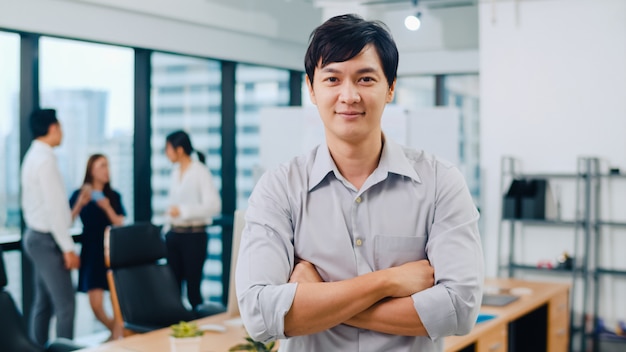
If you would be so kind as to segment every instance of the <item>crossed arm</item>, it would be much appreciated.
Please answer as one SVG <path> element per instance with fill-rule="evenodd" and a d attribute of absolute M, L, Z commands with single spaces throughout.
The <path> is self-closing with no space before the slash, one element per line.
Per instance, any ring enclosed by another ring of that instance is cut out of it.
<path fill-rule="evenodd" d="M 289 281 L 298 283 L 294 300 L 290 309 L 285 318 L 285 335 L 290 336 L 308 335 L 325 330 L 342 323 L 356 327 L 391 334 L 410 336 L 423 336 L 427 333 L 413 305 L 411 295 L 434 285 L 434 270 L 426 260 L 411 262 L 404 265 L 370 273 L 347 280 L 334 282 L 323 282 L 312 263 L 300 260 L 295 266 Z"/>

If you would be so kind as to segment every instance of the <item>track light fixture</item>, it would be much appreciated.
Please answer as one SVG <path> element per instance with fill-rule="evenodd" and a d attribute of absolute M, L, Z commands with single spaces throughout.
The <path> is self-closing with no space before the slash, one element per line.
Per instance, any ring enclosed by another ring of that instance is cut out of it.
<path fill-rule="evenodd" d="M 404 23 L 406 28 L 412 31 L 416 31 L 420 28 L 421 24 L 421 12 L 418 11 L 415 15 L 410 15 L 405 18 Z"/>
<path fill-rule="evenodd" d="M 406 17 L 404 21 L 405 27 L 409 30 L 413 31 L 417 31 L 420 27 L 421 25 L 421 13 L 418 9 L 417 11 L 418 0 L 412 0 L 413 7 L 416 11 L 417 10 L 415 14 L 412 14 Z"/>

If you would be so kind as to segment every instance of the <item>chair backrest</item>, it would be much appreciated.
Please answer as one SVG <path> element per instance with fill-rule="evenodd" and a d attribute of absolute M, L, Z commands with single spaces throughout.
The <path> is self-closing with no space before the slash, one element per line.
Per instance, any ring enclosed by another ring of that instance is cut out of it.
<path fill-rule="evenodd" d="M 43 347 L 36 344 L 29 338 L 23 318 L 17 308 L 14 301 L 11 296 L 4 288 L 8 284 L 4 261 L 3 257 L 2 246 L 0 246 L 0 349 L 3 351 L 12 351 L 35 352 L 44 351 Z"/>
<path fill-rule="evenodd" d="M 187 321 L 194 319 L 194 314 L 186 309 L 182 303 L 178 286 L 171 270 L 168 266 L 160 261 L 166 254 L 166 247 L 158 227 L 149 223 L 139 223 L 137 224 L 110 228 L 108 236 L 108 253 L 110 272 L 113 279 L 116 299 L 119 305 L 122 320 L 126 326 L 142 326 L 144 331 L 152 329 L 165 327 L 183 320 Z"/>
<path fill-rule="evenodd" d="M 235 282 L 235 274 L 242 232 L 245 226 L 245 210 L 236 210 L 234 214 L 234 218 L 232 240 L 231 263 L 230 268 L 229 288 L 227 306 L 227 313 L 231 316 L 237 316 L 240 314 L 236 295 Z"/>
<path fill-rule="evenodd" d="M 153 264 L 166 256 L 166 247 L 161 235 L 160 228 L 148 222 L 144 223 L 136 223 L 131 225 L 112 227 L 109 234 L 109 267 L 113 269 L 118 268 L 126 268 L 139 265 Z"/>
<path fill-rule="evenodd" d="M 5 267 L 3 257 L 2 246 L 0 246 L 0 289 L 5 287 L 6 286 L 8 282 Z"/>

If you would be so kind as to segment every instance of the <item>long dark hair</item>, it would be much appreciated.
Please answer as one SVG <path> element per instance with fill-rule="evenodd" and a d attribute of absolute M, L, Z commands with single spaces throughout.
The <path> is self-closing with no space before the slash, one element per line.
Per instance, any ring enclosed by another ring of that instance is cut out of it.
<path fill-rule="evenodd" d="M 185 131 L 179 130 L 168 134 L 166 138 L 166 143 L 168 143 L 175 149 L 181 146 L 186 155 L 190 156 L 192 152 L 196 152 L 200 162 L 205 163 L 205 158 L 204 154 L 197 150 L 192 147 L 191 141 L 189 136 Z"/>
<path fill-rule="evenodd" d="M 82 184 L 88 184 L 93 185 L 93 176 L 91 171 L 95 162 L 101 158 L 106 158 L 106 156 L 102 154 L 94 154 L 89 157 L 87 163 L 86 170 L 84 179 Z M 109 177 L 109 182 L 106 183 L 103 188 L 103 194 L 112 201 L 114 195 L 113 191 L 110 185 L 110 174 Z"/>

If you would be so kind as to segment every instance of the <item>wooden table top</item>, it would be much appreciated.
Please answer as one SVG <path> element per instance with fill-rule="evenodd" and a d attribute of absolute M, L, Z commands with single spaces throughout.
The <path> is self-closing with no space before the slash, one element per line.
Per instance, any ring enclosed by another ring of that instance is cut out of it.
<path fill-rule="evenodd" d="M 509 279 L 486 279 L 485 284 L 485 292 L 493 293 L 497 292 L 520 295 L 520 299 L 503 307 L 493 307 L 483 306 L 480 312 L 484 314 L 495 314 L 496 318 L 477 324 L 469 335 L 462 336 L 445 337 L 445 351 L 452 351 L 457 350 L 473 342 L 480 336 L 498 324 L 511 321 L 539 307 L 555 296 L 570 289 L 568 284 L 537 282 Z M 217 324 L 225 328 L 224 332 L 206 331 L 202 337 L 200 352 L 226 352 L 234 345 L 245 342 L 246 332 L 239 318 L 224 313 L 195 321 L 200 326 L 207 324 Z M 135 335 L 119 340 L 106 343 L 96 347 L 80 350 L 86 352 L 170 352 L 169 329 L 167 328 L 147 333 Z"/>

